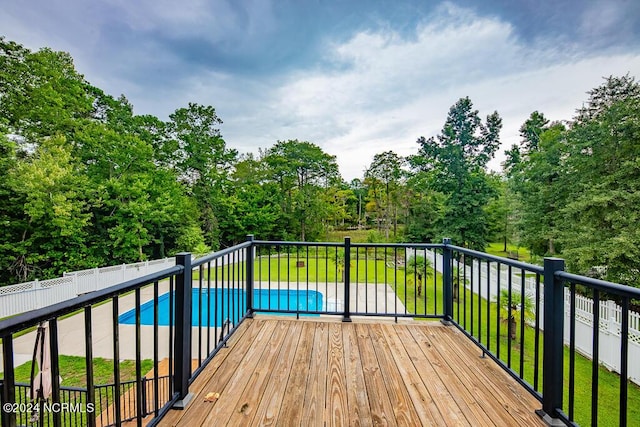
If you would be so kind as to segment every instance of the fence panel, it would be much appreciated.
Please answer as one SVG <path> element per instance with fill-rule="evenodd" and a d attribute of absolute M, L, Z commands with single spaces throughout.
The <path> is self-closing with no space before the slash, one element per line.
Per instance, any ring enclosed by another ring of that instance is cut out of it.
<path fill-rule="evenodd" d="M 166 269 L 175 265 L 174 257 L 126 265 L 120 265 L 89 269 L 72 272 L 65 272 L 62 277 L 41 281 L 37 280 L 14 285 L 0 287 L 0 318 L 2 318 L 37 309 L 70 299 L 82 294 L 96 291 L 122 282 Z"/>

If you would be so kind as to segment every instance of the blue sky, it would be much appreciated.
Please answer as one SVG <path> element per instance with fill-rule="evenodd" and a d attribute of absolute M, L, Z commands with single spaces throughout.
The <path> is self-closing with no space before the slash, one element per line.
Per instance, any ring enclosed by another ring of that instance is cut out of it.
<path fill-rule="evenodd" d="M 460 98 L 468 95 L 483 117 L 497 109 L 503 119 L 503 150 L 518 141 L 518 129 L 531 112 L 537 109 L 553 120 L 568 120 L 604 76 L 630 74 L 640 78 L 640 1 L 634 0 L 499 0 L 472 1 L 292 0 L 136 0 L 1 0 L 0 34 L 33 50 L 46 46 L 71 53 L 78 69 L 93 84 L 115 96 L 125 94 L 138 114 L 153 114 L 163 119 L 190 101 L 214 106 L 224 122 L 221 129 L 227 144 L 241 152 L 256 152 L 281 140 L 298 138 L 318 144 L 327 152 L 337 156 L 343 177 L 348 180 L 362 175 L 376 153 L 393 150 L 402 155 L 416 153 L 418 136 L 433 136 L 440 132 L 450 106 Z M 502 152 L 490 165 L 497 170 L 504 157 Z"/>

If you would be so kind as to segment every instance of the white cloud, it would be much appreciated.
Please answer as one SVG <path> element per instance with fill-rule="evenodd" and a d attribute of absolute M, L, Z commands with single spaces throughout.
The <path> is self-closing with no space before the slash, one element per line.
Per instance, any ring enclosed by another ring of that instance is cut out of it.
<path fill-rule="evenodd" d="M 244 152 L 272 146 L 276 140 L 295 139 L 312 141 L 337 157 L 346 180 L 360 176 L 375 154 L 392 149 L 405 156 L 417 151 L 416 138 L 439 133 L 449 108 L 461 97 L 469 96 L 483 117 L 497 109 L 503 118 L 502 140 L 504 149 L 518 141 L 518 128 L 532 111 L 538 109 L 551 119 L 568 119 L 587 97 L 586 92 L 602 82 L 602 76 L 630 74 L 640 77 L 640 51 L 600 40 L 615 40 L 616 33 L 633 33 L 640 7 L 624 0 L 596 0 L 576 9 L 582 23 L 576 31 L 588 39 L 567 40 L 573 30 L 554 35 L 536 34 L 532 41 L 520 39 L 516 25 L 496 16 L 482 15 L 446 2 L 423 19 L 409 35 L 388 23 L 355 32 L 348 39 L 329 33 L 323 35 L 326 44 L 313 65 L 283 75 L 278 69 L 266 76 L 255 73 L 234 74 L 217 70 L 252 68 L 269 48 L 264 35 L 277 34 L 295 37 L 290 20 L 300 16 L 283 14 L 283 5 L 267 0 L 188 0 L 178 3 L 161 0 L 86 2 L 70 0 L 63 2 L 38 2 L 38 7 L 25 8 L 22 1 L 9 0 L 0 15 L 0 24 L 9 39 L 18 40 L 33 49 L 43 46 L 69 51 L 89 81 L 116 96 L 123 92 L 132 102 L 137 114 L 154 114 L 165 120 L 172 111 L 191 102 L 213 105 L 224 122 L 222 132 L 229 145 Z M 302 60 L 293 54 L 281 57 L 285 70 Z M 580 51 L 603 45 L 596 54 Z M 216 55 L 221 52 L 231 54 L 226 59 Z M 213 54 L 208 49 L 213 45 L 220 49 Z M 498 169 L 500 158 L 491 164 Z M 178 43 L 166 47 L 167 40 Z"/>
<path fill-rule="evenodd" d="M 324 63 L 331 66 L 296 73 L 276 91 L 274 104 L 289 120 L 288 133 L 300 139 L 306 139 L 321 145 L 327 152 L 337 155 L 344 178 L 350 179 L 361 175 L 376 153 L 391 149 L 403 155 L 415 153 L 417 137 L 436 135 L 444 123 L 449 107 L 461 97 L 469 96 L 483 117 L 497 109 L 503 118 L 504 128 L 502 133 L 503 149 L 518 141 L 518 128 L 533 110 L 539 110 L 552 119 L 570 119 L 574 111 L 586 97 L 586 91 L 602 83 L 601 76 L 640 72 L 640 54 L 576 58 L 574 53 L 563 57 L 562 50 L 540 41 L 535 45 L 526 45 L 515 37 L 510 25 L 496 18 L 481 17 L 448 5 L 437 13 L 437 20 L 428 20 L 420 24 L 411 38 L 390 30 L 359 32 L 344 43 L 329 45 Z M 490 166 L 497 170 L 503 158 L 501 154 Z"/>

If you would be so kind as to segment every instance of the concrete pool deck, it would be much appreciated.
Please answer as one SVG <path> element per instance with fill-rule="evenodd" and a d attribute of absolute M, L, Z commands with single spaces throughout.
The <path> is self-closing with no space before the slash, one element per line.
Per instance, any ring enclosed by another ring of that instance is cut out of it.
<path fill-rule="evenodd" d="M 382 313 L 387 312 L 404 314 L 405 308 L 388 284 L 351 284 L 350 293 L 350 308 L 352 312 Z M 93 356 L 109 359 L 113 358 L 112 304 L 110 301 L 92 308 L 92 330 Z M 255 288 L 267 289 L 314 290 L 323 294 L 326 309 L 330 311 L 342 311 L 344 307 L 344 283 L 268 282 L 255 282 Z M 85 342 L 84 313 L 79 313 L 58 322 L 59 354 L 85 357 Z M 207 352 L 207 333 L 210 349 L 214 348 L 220 332 L 220 327 L 213 327 L 207 332 L 204 326 L 199 339 L 199 327 L 192 327 L 192 354 L 196 359 L 200 349 L 200 356 L 205 359 Z M 20 365 L 31 360 L 37 332 L 33 331 L 14 339 L 14 366 Z M 121 360 L 135 360 L 135 325 L 119 324 L 119 356 Z M 143 359 L 153 359 L 153 326 L 141 326 L 141 354 Z M 158 340 L 158 355 L 159 361 L 169 356 L 169 328 L 160 326 Z M 135 307 L 135 295 L 133 293 L 118 298 L 118 311 L 119 316 Z M 141 290 L 141 304 L 153 299 L 153 286 L 149 285 Z M 167 281 L 159 283 L 159 296 L 169 291 L 169 286 Z M 193 282 L 194 289 L 198 287 L 198 281 Z"/>

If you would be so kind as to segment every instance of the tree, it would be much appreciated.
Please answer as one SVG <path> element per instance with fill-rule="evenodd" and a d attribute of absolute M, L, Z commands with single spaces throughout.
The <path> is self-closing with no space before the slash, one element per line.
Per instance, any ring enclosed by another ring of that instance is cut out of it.
<path fill-rule="evenodd" d="M 386 239 L 389 240 L 389 232 L 392 220 L 394 225 L 394 235 L 396 234 L 397 224 L 397 203 L 395 203 L 402 173 L 402 167 L 404 162 L 403 158 L 392 151 L 387 151 L 375 155 L 371 164 L 365 173 L 365 182 L 375 190 L 370 193 L 373 210 L 378 214 L 377 220 L 379 227 L 384 229 Z M 381 191 L 376 191 L 379 185 Z"/>
<path fill-rule="evenodd" d="M 167 125 L 167 131 L 170 140 L 163 145 L 164 155 L 169 163 L 174 165 L 180 180 L 186 184 L 192 197 L 197 201 L 200 215 L 200 226 L 204 233 L 206 244 L 214 248 L 218 247 L 220 238 L 218 220 L 220 214 L 217 210 L 218 204 L 227 190 L 230 182 L 229 177 L 233 163 L 237 157 L 237 150 L 227 149 L 218 127 L 223 122 L 217 115 L 213 107 L 190 103 L 187 108 L 180 108 L 170 115 L 170 121 Z M 175 151 L 170 152 L 167 147 Z"/>
<path fill-rule="evenodd" d="M 416 277 L 417 295 L 420 296 L 422 291 L 422 282 L 423 276 L 429 277 L 433 277 L 433 268 L 432 264 L 430 260 L 422 256 L 417 255 L 411 255 L 407 261 L 406 270 L 406 275 L 413 275 Z"/>
<path fill-rule="evenodd" d="M 443 220 L 438 225 L 439 234 L 450 237 L 458 244 L 481 250 L 485 249 L 489 233 L 485 206 L 495 194 L 486 173 L 486 166 L 499 146 L 499 134 L 502 124 L 497 112 L 488 115 L 484 125 L 480 118 L 468 97 L 459 100 L 450 110 L 442 132 L 435 138 L 420 137 L 417 142 L 420 146 L 419 153 L 411 158 L 411 165 L 416 171 L 429 172 L 429 184 L 432 189 L 445 195 Z"/>
<path fill-rule="evenodd" d="M 294 230 L 302 241 L 315 238 L 322 232 L 322 224 L 328 208 L 327 203 L 321 196 L 321 192 L 333 183 L 340 181 L 335 157 L 325 153 L 316 145 L 305 141 L 290 140 L 280 141 L 267 151 L 264 160 L 267 166 L 267 178 L 279 185 L 282 196 L 282 209 L 285 215 L 295 226 Z"/>
<path fill-rule="evenodd" d="M 520 314 L 524 309 L 524 318 L 527 323 L 535 320 L 535 309 L 533 299 L 530 295 L 525 294 L 523 299 L 521 294 L 517 292 L 511 292 L 511 298 L 509 298 L 509 291 L 503 288 L 500 292 L 499 305 L 500 303 L 500 315 L 504 321 L 508 322 L 508 332 L 511 339 L 514 340 L 517 338 L 517 320 Z"/>
<path fill-rule="evenodd" d="M 608 77 L 603 84 L 590 92 L 588 102 L 580 109 L 566 136 L 567 143 L 565 164 L 567 187 L 572 190 L 562 210 L 564 221 L 561 237 L 569 268 L 578 273 L 588 274 L 594 271 L 604 271 L 604 279 L 634 286 L 640 286 L 640 268 L 638 261 L 640 254 L 640 236 L 637 225 L 640 220 L 640 147 L 637 142 L 640 131 L 640 85 L 631 77 Z"/>
<path fill-rule="evenodd" d="M 71 155 L 71 148 L 61 136 L 43 140 L 39 145 L 35 153 L 19 164 L 11 171 L 10 180 L 14 192 L 21 195 L 24 202 L 23 210 L 24 220 L 20 222 L 22 230 L 21 237 L 13 246 L 14 251 L 11 270 L 14 276 L 21 281 L 36 278 L 41 274 L 48 276 L 59 274 L 66 270 L 80 269 L 85 268 L 90 261 L 86 246 L 88 229 L 91 219 L 91 215 L 87 201 L 91 199 L 91 189 L 86 178 L 81 172 L 81 167 Z"/>
<path fill-rule="evenodd" d="M 92 98 L 88 84 L 80 74 L 75 70 L 72 57 L 67 52 L 56 52 L 47 48 L 35 52 L 31 52 L 18 44 L 0 39 L 0 116 L 6 119 L 7 125 L 11 131 L 22 136 L 29 142 L 33 142 L 40 137 L 71 132 L 81 123 L 81 119 L 88 119 L 92 110 Z"/>
<path fill-rule="evenodd" d="M 565 137 L 566 127 L 561 123 L 550 123 L 542 114 L 535 110 L 521 128 L 521 146 L 514 146 L 507 153 L 505 168 L 508 179 L 508 189 L 516 195 L 519 211 L 517 215 L 519 219 L 518 227 L 522 238 L 522 243 L 537 255 L 554 254 L 558 251 L 557 242 L 560 230 L 560 215 L 559 208 L 567 194 L 563 189 L 565 183 L 563 161 L 566 144 Z"/>

